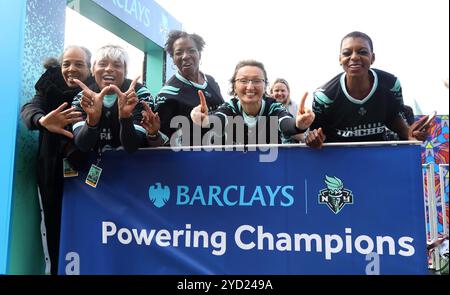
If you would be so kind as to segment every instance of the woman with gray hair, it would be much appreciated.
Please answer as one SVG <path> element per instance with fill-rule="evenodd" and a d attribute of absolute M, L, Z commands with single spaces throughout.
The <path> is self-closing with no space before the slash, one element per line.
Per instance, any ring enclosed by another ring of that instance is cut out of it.
<path fill-rule="evenodd" d="M 93 65 L 93 74 L 96 82 L 88 87 L 79 80 L 74 80 L 83 89 L 74 100 L 73 105 L 82 115 L 84 120 L 73 125 L 75 144 L 84 152 L 93 150 L 98 153 L 99 159 L 104 147 L 115 148 L 122 147 L 130 153 L 135 151 L 146 144 L 147 131 L 141 125 L 143 107 L 140 103 L 150 103 L 152 99 L 151 95 L 147 88 L 137 82 L 138 77 L 132 81 L 126 78 L 128 61 L 128 55 L 124 49 L 115 45 L 107 45 L 100 48 L 96 54 Z"/>

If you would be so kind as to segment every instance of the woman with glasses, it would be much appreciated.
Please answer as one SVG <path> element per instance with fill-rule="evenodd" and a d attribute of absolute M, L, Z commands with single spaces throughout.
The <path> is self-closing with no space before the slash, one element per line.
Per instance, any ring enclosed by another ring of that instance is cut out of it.
<path fill-rule="evenodd" d="M 383 141 L 387 127 L 398 134 L 401 140 L 425 140 L 428 134 L 429 125 L 425 126 L 426 117 L 408 127 L 400 115 L 403 108 L 402 88 L 400 82 L 394 75 L 371 67 L 375 60 L 372 39 L 364 33 L 355 31 L 348 34 L 342 39 L 339 60 L 344 72 L 338 75 L 314 92 L 313 108 L 316 118 L 306 137 L 306 144 L 312 147 L 320 148 L 324 142 L 354 142 Z"/>
<path fill-rule="evenodd" d="M 175 30 L 170 32 L 164 49 L 169 53 L 177 69 L 176 75 L 172 76 L 161 90 L 155 99 L 155 111 L 160 117 L 161 132 L 169 138 L 172 145 L 201 145 L 201 142 L 194 142 L 193 137 L 192 122 L 190 118 L 190 113 L 193 108 L 198 105 L 198 90 L 202 90 L 205 95 L 210 111 L 217 109 L 224 102 L 218 85 L 212 76 L 207 75 L 200 71 L 200 65 L 201 55 L 206 42 L 198 34 L 188 34 L 187 32 Z M 190 128 L 186 128 L 175 123 L 176 127 L 171 127 L 171 121 L 183 122 Z"/>
<path fill-rule="evenodd" d="M 232 87 L 230 93 L 233 97 L 230 101 L 225 103 L 216 110 L 208 114 L 208 105 L 201 92 L 199 94 L 201 103 L 191 111 L 191 117 L 194 123 L 206 127 L 212 122 L 211 134 L 219 138 L 224 136 L 224 144 L 228 145 L 245 144 L 267 144 L 292 143 L 292 137 L 300 134 L 306 130 L 314 120 L 314 113 L 310 110 L 303 107 L 307 94 L 303 98 L 301 106 L 295 118 L 287 111 L 283 105 L 267 95 L 266 91 L 268 78 L 264 65 L 260 62 L 252 60 L 238 62 L 230 82 Z"/>

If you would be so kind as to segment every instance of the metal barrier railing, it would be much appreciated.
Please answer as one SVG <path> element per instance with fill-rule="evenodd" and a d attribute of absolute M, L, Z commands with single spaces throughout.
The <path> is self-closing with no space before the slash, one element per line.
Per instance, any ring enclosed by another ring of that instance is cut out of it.
<path fill-rule="evenodd" d="M 438 239 L 437 220 L 436 192 L 435 189 L 435 174 L 434 163 L 428 163 L 421 166 L 426 169 L 424 184 L 426 180 L 426 185 L 427 191 L 424 185 L 424 196 L 425 212 L 426 224 L 427 240 L 427 244 L 430 245 Z M 439 251 L 432 251 L 432 258 L 430 268 L 435 269 L 440 269 Z M 429 225 L 429 237 L 428 234 L 428 223 Z"/>
<path fill-rule="evenodd" d="M 437 270 L 441 268 L 441 262 L 439 249 L 434 247 L 433 245 L 437 245 L 440 239 L 438 227 L 438 213 L 442 212 L 442 236 L 448 236 L 449 232 L 446 210 L 447 205 L 445 199 L 446 193 L 445 188 L 446 184 L 445 180 L 445 176 L 448 171 L 448 164 L 443 164 L 439 165 L 439 174 L 440 198 L 441 202 L 439 207 L 436 196 L 435 169 L 434 163 L 429 163 L 422 166 L 425 170 L 424 183 L 424 199 L 427 239 L 427 242 L 431 257 L 431 264 L 429 265 L 430 269 Z"/>
<path fill-rule="evenodd" d="M 443 232 L 444 236 L 449 234 L 449 230 L 447 218 L 446 209 L 447 205 L 445 200 L 446 194 L 445 188 L 446 186 L 445 175 L 448 173 L 449 169 L 449 164 L 440 164 L 439 167 L 440 188 L 441 206 L 442 212 L 443 228 Z"/>

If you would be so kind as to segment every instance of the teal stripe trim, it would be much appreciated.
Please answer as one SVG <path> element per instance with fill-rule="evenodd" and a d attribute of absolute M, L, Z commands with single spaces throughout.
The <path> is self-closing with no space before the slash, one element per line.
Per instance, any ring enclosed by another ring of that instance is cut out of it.
<path fill-rule="evenodd" d="M 134 124 L 135 130 L 139 131 L 143 133 L 147 136 L 148 133 L 147 132 L 142 126 Z"/>
<path fill-rule="evenodd" d="M 159 95 L 162 94 L 176 95 L 175 96 L 179 94 L 177 92 L 173 92 L 168 90 L 161 89 L 159 93 Z"/>
<path fill-rule="evenodd" d="M 315 92 L 314 94 L 314 98 L 316 102 L 327 107 L 333 103 L 333 101 L 326 96 L 323 92 Z"/>
<path fill-rule="evenodd" d="M 160 90 L 166 90 L 170 91 L 177 92 L 181 89 L 176 87 L 170 86 L 165 86 Z"/>
<path fill-rule="evenodd" d="M 75 130 L 80 127 L 84 126 L 86 123 L 85 121 L 81 121 L 79 122 L 78 122 L 74 124 L 72 129 Z"/>
<path fill-rule="evenodd" d="M 150 93 L 148 89 L 144 87 L 143 87 L 139 89 L 136 93 L 137 96 L 145 95 L 149 96 L 147 95 L 150 95 Z"/>
<path fill-rule="evenodd" d="M 271 114 L 275 111 L 283 108 L 283 105 L 280 103 L 274 103 L 270 106 L 269 113 L 270 114 Z"/>

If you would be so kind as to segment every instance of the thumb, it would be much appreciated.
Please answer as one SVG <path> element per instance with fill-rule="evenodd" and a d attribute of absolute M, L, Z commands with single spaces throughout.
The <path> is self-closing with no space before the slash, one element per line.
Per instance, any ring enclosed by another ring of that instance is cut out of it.
<path fill-rule="evenodd" d="M 201 111 L 202 113 L 206 113 L 208 110 L 207 104 L 206 102 L 206 98 L 202 90 L 198 90 L 198 94 L 200 99 Z"/>
<path fill-rule="evenodd" d="M 74 134 L 64 129 L 61 131 L 61 134 L 71 139 L 73 139 L 74 136 L 72 135 Z"/>
<path fill-rule="evenodd" d="M 109 85 L 111 86 L 107 86 L 101 90 L 103 91 L 100 92 L 100 96 L 104 97 L 106 95 L 110 92 L 112 91 L 119 95 L 119 93 L 121 93 L 120 89 L 115 85 Z"/>

